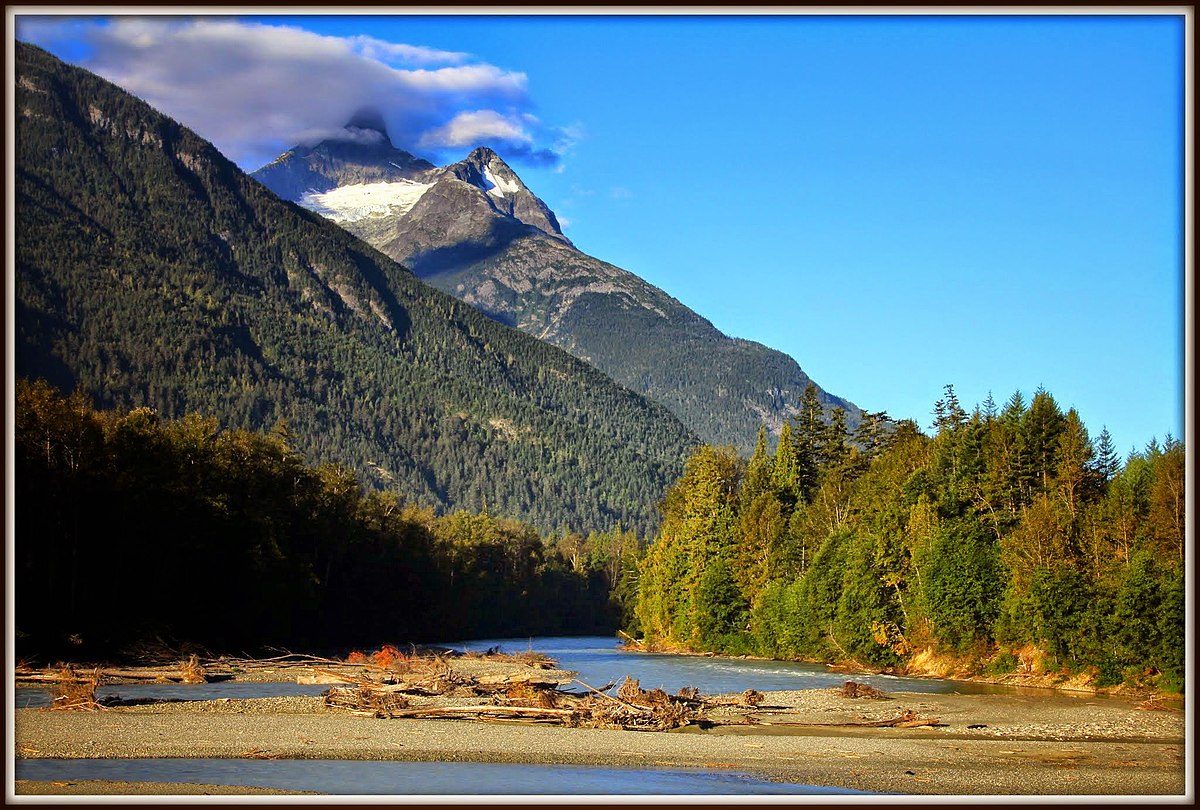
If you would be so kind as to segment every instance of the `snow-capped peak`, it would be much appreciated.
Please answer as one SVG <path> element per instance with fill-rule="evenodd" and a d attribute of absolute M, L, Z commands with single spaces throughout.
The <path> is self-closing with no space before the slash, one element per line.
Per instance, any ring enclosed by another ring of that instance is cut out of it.
<path fill-rule="evenodd" d="M 521 187 L 519 183 L 514 179 L 509 179 L 498 176 L 492 172 L 490 163 L 483 166 L 483 176 L 487 186 L 484 190 L 489 194 L 499 197 L 503 197 L 505 193 L 516 193 L 520 191 Z"/>

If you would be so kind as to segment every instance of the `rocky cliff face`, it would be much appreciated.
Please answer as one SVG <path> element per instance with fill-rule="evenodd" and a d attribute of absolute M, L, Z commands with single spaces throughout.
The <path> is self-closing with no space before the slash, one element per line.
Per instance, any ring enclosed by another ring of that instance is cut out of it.
<path fill-rule="evenodd" d="M 705 441 L 751 450 L 761 423 L 775 433 L 792 414 L 811 380 L 793 359 L 762 345 L 725 336 L 707 320 L 632 273 L 580 252 L 565 236 L 553 212 L 492 149 L 478 147 L 464 160 L 439 169 L 391 146 L 380 121 L 358 116 L 347 126 L 345 139 L 292 150 L 253 175 L 278 194 L 324 215 L 408 267 L 431 284 L 454 295 L 500 321 L 567 350 L 594 365 L 624 385 L 667 406 Z M 817 388 L 825 408 L 843 407 L 851 429 L 857 424 L 861 411 L 853 404 Z"/>

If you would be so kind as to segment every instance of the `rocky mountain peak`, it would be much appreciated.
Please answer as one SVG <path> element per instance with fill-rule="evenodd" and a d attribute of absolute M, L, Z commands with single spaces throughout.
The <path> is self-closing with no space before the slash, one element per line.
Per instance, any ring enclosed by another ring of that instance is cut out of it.
<path fill-rule="evenodd" d="M 514 171 L 492 149 L 485 147 L 477 147 L 464 160 L 446 167 L 450 173 L 461 180 L 475 186 L 495 198 L 503 198 L 521 194 L 532 195 Z"/>

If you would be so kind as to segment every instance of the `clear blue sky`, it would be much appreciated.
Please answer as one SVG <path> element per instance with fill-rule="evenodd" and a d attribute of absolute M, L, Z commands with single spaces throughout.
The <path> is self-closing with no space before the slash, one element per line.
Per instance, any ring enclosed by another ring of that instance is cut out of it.
<path fill-rule="evenodd" d="M 643 276 L 711 320 L 720 330 L 786 351 L 823 387 L 864 407 L 930 426 L 932 406 L 949 382 L 966 406 L 1046 387 L 1064 409 L 1075 406 L 1094 437 L 1106 425 L 1122 453 L 1168 434 L 1184 438 L 1184 16 L 496 16 L 287 16 L 208 18 L 203 30 L 177 19 L 113 27 L 94 18 L 17 19 L 17 35 L 111 78 L 205 135 L 249 171 L 301 138 L 344 123 L 347 106 L 370 101 L 382 105 L 396 145 L 443 163 L 462 158 L 476 143 L 492 144 L 565 222 L 567 235 L 584 251 Z"/>

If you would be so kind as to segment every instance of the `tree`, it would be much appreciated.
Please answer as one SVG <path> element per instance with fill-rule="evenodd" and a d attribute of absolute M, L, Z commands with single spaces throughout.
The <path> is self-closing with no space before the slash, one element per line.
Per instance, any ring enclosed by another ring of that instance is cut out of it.
<path fill-rule="evenodd" d="M 1031 505 L 1023 509 L 1020 522 L 1013 530 L 1005 534 L 1001 542 L 1007 566 L 1016 580 L 1021 583 L 1028 583 L 1036 570 L 1052 568 L 1073 562 L 1075 555 L 1075 534 L 1071 515 L 1061 500 L 1043 494 L 1036 497 Z"/>
<path fill-rule="evenodd" d="M 1039 388 L 1033 398 L 1028 411 L 1022 421 L 1022 433 L 1029 463 L 1029 485 L 1043 492 L 1048 490 L 1057 467 L 1060 441 L 1066 426 L 1066 420 L 1053 397 L 1045 389 Z"/>
<path fill-rule="evenodd" d="M 924 600 L 938 640 L 950 648 L 965 652 L 974 645 L 991 641 L 991 628 L 999 612 L 999 601 L 1005 587 L 1005 578 L 995 539 L 979 524 L 965 520 L 957 520 L 941 525 L 934 538 L 925 575 Z"/>
<path fill-rule="evenodd" d="M 663 503 L 663 521 L 658 539 L 651 546 L 642 569 L 644 588 L 639 594 L 637 616 L 648 636 L 675 643 L 692 643 L 696 642 L 697 618 L 696 596 L 700 577 L 713 558 L 732 555 L 738 536 L 737 503 L 745 465 L 733 448 L 702 445 L 695 450 L 686 463 L 682 477 L 668 491 Z"/>
<path fill-rule="evenodd" d="M 771 483 L 779 499 L 790 507 L 794 505 L 801 496 L 800 487 L 799 466 L 790 423 L 785 422 L 782 427 L 774 458 L 771 467 Z M 760 471 L 764 465 L 761 460 L 758 465 Z M 756 472 L 756 476 L 762 473 Z"/>
<path fill-rule="evenodd" d="M 1183 562 L 1185 554 L 1185 535 L 1186 459 L 1183 444 L 1168 436 L 1161 452 L 1151 460 L 1153 481 L 1149 494 L 1148 534 L 1154 545 L 1165 558 Z"/>
<path fill-rule="evenodd" d="M 1058 441 L 1058 461 L 1055 471 L 1055 480 L 1058 491 L 1072 518 L 1076 517 L 1080 501 L 1086 495 L 1089 472 L 1094 453 L 1088 433 L 1076 411 L 1073 407 L 1066 413 L 1061 434 Z"/>
<path fill-rule="evenodd" d="M 884 667 L 895 665 L 899 659 L 891 643 L 901 638 L 897 625 L 898 610 L 875 558 L 875 542 L 866 534 L 857 534 L 848 539 L 844 551 L 846 558 L 833 629 L 836 641 L 854 658 Z"/>
<path fill-rule="evenodd" d="M 1094 454 L 1089 468 L 1100 488 L 1108 484 L 1120 469 L 1120 460 L 1113 443 L 1111 435 L 1105 425 L 1097 438 Z"/>
<path fill-rule="evenodd" d="M 752 604 L 767 581 L 779 571 L 784 562 L 781 558 L 783 551 L 783 538 L 788 526 L 779 500 L 770 490 L 761 493 L 740 515 L 740 529 L 738 542 L 733 556 L 734 576 L 746 601 Z"/>
<path fill-rule="evenodd" d="M 938 434 L 947 431 L 952 433 L 962 426 L 966 419 L 966 412 L 961 406 L 952 384 L 946 384 L 944 388 L 944 398 L 937 401 L 934 407 L 935 418 L 933 427 Z"/>
<path fill-rule="evenodd" d="M 721 555 L 708 562 L 697 584 L 696 603 L 696 622 L 701 645 L 718 652 L 733 652 L 749 646 L 746 634 L 749 606 L 736 582 L 729 562 Z"/>
<path fill-rule="evenodd" d="M 762 493 L 768 491 L 772 486 L 772 481 L 774 470 L 774 462 L 767 452 L 767 432 L 765 426 L 760 426 L 754 451 L 747 465 L 745 479 L 741 488 L 741 502 L 743 510 Z M 790 434 L 790 428 L 785 424 L 781 430 L 785 430 Z"/>
<path fill-rule="evenodd" d="M 818 391 L 815 385 L 810 383 L 803 393 L 798 413 L 795 419 L 796 428 L 793 440 L 797 461 L 798 492 L 801 499 L 806 501 L 810 500 L 817 487 L 825 433 L 824 410 L 820 403 Z"/>

